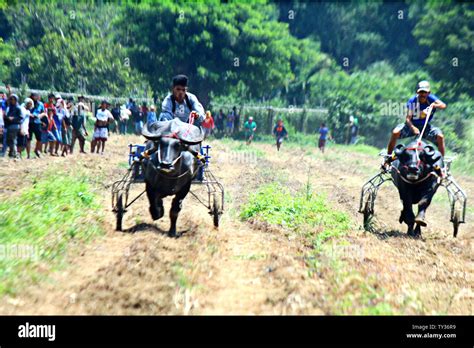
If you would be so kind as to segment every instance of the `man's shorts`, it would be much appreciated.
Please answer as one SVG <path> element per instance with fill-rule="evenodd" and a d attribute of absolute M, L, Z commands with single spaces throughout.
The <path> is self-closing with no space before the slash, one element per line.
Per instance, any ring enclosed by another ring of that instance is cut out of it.
<path fill-rule="evenodd" d="M 44 130 L 41 134 L 41 143 L 46 144 L 44 143 L 52 142 L 56 140 L 52 132 L 50 131 L 44 132 Z"/>
<path fill-rule="evenodd" d="M 27 144 L 28 139 L 28 135 L 22 135 L 19 131 L 17 138 L 17 146 L 23 148 L 25 148 Z"/>
<path fill-rule="evenodd" d="M 29 131 L 28 140 L 33 140 L 33 136 L 35 137 L 37 141 L 41 141 L 42 136 L 41 129 L 41 125 L 33 122 L 30 122 L 29 127 Z"/>
<path fill-rule="evenodd" d="M 423 134 L 423 138 L 428 140 L 436 144 L 437 142 L 437 136 L 442 134 L 441 130 L 428 124 L 427 128 L 425 129 L 425 133 Z M 400 132 L 399 140 L 400 139 L 411 137 L 414 137 L 415 135 L 409 126 L 405 123 L 401 123 L 395 127 L 393 131 Z M 421 133 L 422 129 L 420 129 Z"/>
<path fill-rule="evenodd" d="M 105 126 L 104 128 L 97 128 L 94 130 L 93 139 L 94 140 L 99 140 L 106 141 L 108 138 L 108 130 Z"/>
<path fill-rule="evenodd" d="M 84 132 L 80 129 L 79 130 L 73 129 L 72 132 L 72 137 L 74 137 L 80 140 L 80 141 L 84 141 L 85 140 L 85 136 Z"/>
<path fill-rule="evenodd" d="M 325 139 L 321 139 L 320 137 L 318 147 L 320 148 L 324 148 L 326 143 L 326 140 Z"/>

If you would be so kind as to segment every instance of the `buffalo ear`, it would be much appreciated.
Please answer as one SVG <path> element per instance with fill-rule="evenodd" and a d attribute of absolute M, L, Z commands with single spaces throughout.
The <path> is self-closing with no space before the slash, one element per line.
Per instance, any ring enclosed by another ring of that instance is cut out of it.
<path fill-rule="evenodd" d="M 399 144 L 395 147 L 394 152 L 396 157 L 400 157 L 404 150 L 405 150 L 405 146 L 403 144 Z"/>

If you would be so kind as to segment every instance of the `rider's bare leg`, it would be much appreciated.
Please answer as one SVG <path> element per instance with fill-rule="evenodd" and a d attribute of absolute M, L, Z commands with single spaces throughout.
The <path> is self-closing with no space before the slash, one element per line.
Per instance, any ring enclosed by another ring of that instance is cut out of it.
<path fill-rule="evenodd" d="M 438 149 L 444 158 L 445 152 L 445 146 L 444 139 L 444 135 L 440 134 L 438 135 L 437 136 L 437 143 Z"/>
<path fill-rule="evenodd" d="M 400 132 L 394 130 L 391 135 L 391 137 L 388 146 L 387 150 L 387 154 L 390 155 L 395 147 L 397 141 L 400 136 Z"/>

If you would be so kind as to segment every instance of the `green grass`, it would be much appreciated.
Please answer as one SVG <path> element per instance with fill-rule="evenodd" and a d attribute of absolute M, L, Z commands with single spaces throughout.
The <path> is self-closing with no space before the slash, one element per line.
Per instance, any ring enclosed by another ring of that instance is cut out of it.
<path fill-rule="evenodd" d="M 71 242 L 86 241 L 102 232 L 102 217 L 99 213 L 101 209 L 91 185 L 86 176 L 79 172 L 70 177 L 65 173 L 50 171 L 42 174 L 41 179 L 35 179 L 32 186 L 25 189 L 20 195 L 11 197 L 0 203 L 0 247 L 4 251 L 0 256 L 0 294 L 14 293 L 24 280 L 38 280 L 43 277 L 42 270 L 49 271 L 59 266 Z M 23 255 L 19 255 L 14 248 L 22 248 L 28 250 Z"/>
<path fill-rule="evenodd" d="M 326 202 L 324 197 L 319 195 L 313 195 L 312 192 L 299 192 L 294 195 L 290 193 L 287 188 L 277 184 L 271 183 L 260 188 L 255 194 L 251 195 L 249 202 L 242 207 L 241 218 L 246 219 L 255 218 L 276 225 L 296 231 L 308 233 L 315 233 L 315 243 L 320 243 L 332 236 L 340 235 L 349 229 L 349 219 L 347 214 L 333 210 Z M 306 229 L 309 227 L 314 229 Z"/>

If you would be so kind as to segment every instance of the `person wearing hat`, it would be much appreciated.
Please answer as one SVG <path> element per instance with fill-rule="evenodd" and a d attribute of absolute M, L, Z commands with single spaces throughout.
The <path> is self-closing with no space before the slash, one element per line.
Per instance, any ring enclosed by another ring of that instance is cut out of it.
<path fill-rule="evenodd" d="M 166 96 L 162 103 L 162 111 L 159 117 L 159 121 L 171 120 L 177 118 L 184 122 L 188 122 L 190 117 L 199 124 L 205 119 L 205 112 L 203 107 L 195 95 L 187 91 L 188 81 L 188 77 L 184 75 L 178 75 L 172 78 L 172 92 Z"/>
<path fill-rule="evenodd" d="M 437 109 L 446 109 L 446 104 L 440 100 L 437 96 L 431 93 L 430 85 L 428 81 L 421 81 L 417 84 L 416 95 L 409 99 L 407 103 L 407 113 L 405 123 L 399 124 L 392 132 L 391 138 L 388 145 L 387 152 L 387 156 L 386 160 L 391 157 L 394 148 L 398 139 L 400 139 L 415 136 L 420 134 L 427 121 L 428 123 L 422 138 L 424 138 L 436 144 L 437 144 L 439 152 L 444 156 L 445 152 L 444 137 L 440 129 L 431 125 L 435 113 Z M 431 113 L 428 116 L 429 107 L 432 107 Z"/>
<path fill-rule="evenodd" d="M 6 139 L 7 147 L 9 150 L 9 157 L 13 158 L 17 158 L 17 145 L 18 135 L 20 131 L 21 125 L 23 121 L 24 115 L 18 103 L 19 97 L 15 94 L 11 94 L 8 99 L 8 106 L 7 106 L 4 118 L 5 127 L 7 131 Z"/>
<path fill-rule="evenodd" d="M 251 145 L 250 144 L 254 137 L 254 134 L 257 128 L 257 126 L 256 122 L 253 121 L 253 117 L 251 116 L 250 116 L 244 125 L 245 135 L 247 145 Z"/>

